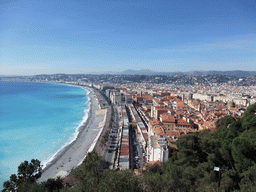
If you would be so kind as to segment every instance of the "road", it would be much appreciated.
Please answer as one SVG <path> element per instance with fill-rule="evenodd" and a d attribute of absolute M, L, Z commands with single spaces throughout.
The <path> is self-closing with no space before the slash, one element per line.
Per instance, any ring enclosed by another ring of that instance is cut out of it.
<path fill-rule="evenodd" d="M 113 107 L 114 111 L 114 122 L 112 124 L 112 129 L 110 130 L 110 134 L 108 140 L 106 149 L 104 153 L 104 158 L 109 164 L 109 168 L 112 169 L 113 169 L 113 165 L 115 156 L 115 151 L 116 147 L 118 144 L 118 140 L 119 122 L 119 115 L 118 111 L 117 106 L 115 106 Z"/>

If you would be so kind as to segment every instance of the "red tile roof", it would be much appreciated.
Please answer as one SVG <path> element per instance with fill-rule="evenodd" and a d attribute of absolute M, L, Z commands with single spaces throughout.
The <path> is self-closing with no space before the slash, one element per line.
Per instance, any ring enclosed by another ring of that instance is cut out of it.
<path fill-rule="evenodd" d="M 166 136 L 172 136 L 179 137 L 180 135 L 181 134 L 177 131 L 172 131 L 168 130 L 164 133 L 166 133 Z"/>
<path fill-rule="evenodd" d="M 129 155 L 129 146 L 127 145 L 121 145 L 120 150 L 120 155 Z"/>
<path fill-rule="evenodd" d="M 159 125 L 161 122 L 158 120 L 156 119 L 152 119 L 154 120 L 150 120 L 149 123 L 151 126 Z"/>
<path fill-rule="evenodd" d="M 164 133 L 164 129 L 163 128 L 159 126 L 160 127 L 156 127 L 155 130 L 154 128 L 155 134 L 162 136 L 166 135 Z"/>

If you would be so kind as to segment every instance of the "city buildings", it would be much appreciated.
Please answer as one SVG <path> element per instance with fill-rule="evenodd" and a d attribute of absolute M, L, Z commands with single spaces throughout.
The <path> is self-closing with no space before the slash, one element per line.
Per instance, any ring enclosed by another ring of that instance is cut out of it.
<path fill-rule="evenodd" d="M 215 122 L 221 118 L 230 115 L 236 119 L 240 118 L 243 114 L 248 106 L 256 102 L 256 76 L 251 76 L 242 78 L 228 75 L 186 75 L 164 76 L 145 76 L 142 81 L 139 75 L 73 75 L 57 74 L 55 75 L 43 75 L 27 77 L 1 77 L 1 80 L 13 80 L 54 83 L 61 83 L 93 87 L 104 92 L 114 106 L 119 106 L 118 112 L 121 116 L 120 122 L 120 141 L 117 160 L 118 168 L 123 169 L 129 168 L 134 169 L 139 167 L 148 162 L 159 161 L 163 162 L 167 161 L 173 150 L 177 150 L 176 141 L 184 135 L 208 129 L 213 131 L 216 129 Z"/>

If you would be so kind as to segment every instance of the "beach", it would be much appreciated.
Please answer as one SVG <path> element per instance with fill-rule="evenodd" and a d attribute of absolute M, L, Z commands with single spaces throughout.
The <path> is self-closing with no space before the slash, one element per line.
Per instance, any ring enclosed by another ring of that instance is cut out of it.
<path fill-rule="evenodd" d="M 91 92 L 87 95 L 90 99 L 90 110 L 86 122 L 79 128 L 79 132 L 77 138 L 63 149 L 43 168 L 43 172 L 41 176 L 38 180 L 38 182 L 43 182 L 50 178 L 55 178 L 59 176 L 64 177 L 68 175 L 72 169 L 78 166 L 82 163 L 85 158 L 87 153 L 93 151 L 96 144 L 99 139 L 103 129 L 105 125 L 107 113 L 107 109 L 101 109 L 99 101 L 93 89 L 85 88 Z"/>

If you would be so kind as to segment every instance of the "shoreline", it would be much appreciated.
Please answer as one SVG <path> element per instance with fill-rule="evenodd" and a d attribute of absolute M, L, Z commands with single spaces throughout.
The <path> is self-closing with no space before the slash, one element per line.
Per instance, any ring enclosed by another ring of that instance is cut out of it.
<path fill-rule="evenodd" d="M 64 177 L 69 174 L 72 169 L 80 165 L 86 157 L 87 153 L 92 151 L 94 149 L 99 137 L 100 136 L 106 121 L 106 109 L 100 109 L 99 102 L 96 94 L 93 89 L 88 87 L 66 84 L 62 84 L 65 85 L 80 87 L 80 88 L 85 89 L 90 93 L 86 95 L 90 98 L 89 103 L 90 101 L 90 107 L 87 119 L 83 124 L 78 127 L 78 133 L 76 138 L 72 142 L 68 144 L 62 149 L 51 157 L 50 159 L 53 158 L 51 161 L 47 162 L 45 167 L 43 168 L 41 177 L 38 180 L 38 182 L 43 182 L 50 178 L 55 178 L 58 176 Z"/>
<path fill-rule="evenodd" d="M 88 119 L 91 117 L 91 97 L 89 96 L 91 92 L 92 91 L 83 87 L 78 86 L 74 86 L 74 87 L 78 87 L 84 89 L 88 92 L 86 96 L 88 97 L 88 101 L 85 103 L 89 102 L 89 110 L 88 114 L 86 114 L 85 113 L 81 122 L 78 126 L 73 134 L 76 136 L 70 141 L 66 143 L 55 153 L 51 156 L 49 158 L 43 165 L 42 171 L 44 171 L 55 161 L 57 160 L 54 160 L 65 153 L 65 151 L 69 149 L 69 145 L 71 148 L 71 146 L 79 136 L 80 132 L 83 130 L 80 130 L 84 127 L 86 127 Z M 84 121 L 84 119 L 86 115 L 87 115 L 86 119 Z M 86 110 L 85 108 L 84 113 Z M 60 84 L 63 85 L 65 84 Z M 68 85 L 71 86 L 73 85 Z"/>
<path fill-rule="evenodd" d="M 71 136 L 69 141 L 64 144 L 58 151 L 43 161 L 41 161 L 42 168 L 42 173 L 41 177 L 36 182 L 41 182 L 45 181 L 50 178 L 55 178 L 58 176 L 65 177 L 70 173 L 72 169 L 78 167 L 83 161 L 86 157 L 88 152 L 99 149 L 97 148 L 101 137 L 104 132 L 104 127 L 106 127 L 107 117 L 108 111 L 107 107 L 102 109 L 100 105 L 101 101 L 98 94 L 96 90 L 87 86 L 81 85 L 71 84 L 52 82 L 38 82 L 20 81 L 18 82 L 35 83 L 43 83 L 69 86 L 78 87 L 87 91 L 85 96 L 88 97 L 88 101 L 86 101 L 84 111 L 87 111 L 88 113 L 84 115 L 83 119 L 78 126 L 75 131 Z M 86 105 L 87 102 L 91 102 L 89 103 Z"/>

